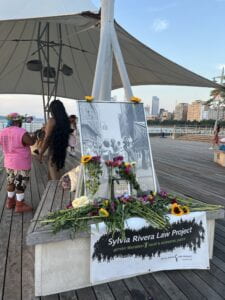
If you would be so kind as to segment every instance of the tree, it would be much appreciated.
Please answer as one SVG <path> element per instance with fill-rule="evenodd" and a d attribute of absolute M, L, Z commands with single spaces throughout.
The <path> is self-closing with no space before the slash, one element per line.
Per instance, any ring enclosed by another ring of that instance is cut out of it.
<path fill-rule="evenodd" d="M 216 88 L 212 90 L 210 94 L 211 98 L 207 101 L 207 104 L 211 107 L 209 108 L 213 108 L 217 110 L 217 115 L 216 120 L 214 125 L 214 129 L 216 129 L 218 122 L 219 116 L 219 112 L 221 108 L 224 109 L 225 105 L 225 87 L 220 87 L 222 88 Z"/>

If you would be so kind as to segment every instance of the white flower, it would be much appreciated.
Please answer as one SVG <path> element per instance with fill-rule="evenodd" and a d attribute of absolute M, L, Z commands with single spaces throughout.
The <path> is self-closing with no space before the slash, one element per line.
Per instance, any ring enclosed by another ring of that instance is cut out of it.
<path fill-rule="evenodd" d="M 76 198 L 76 199 L 72 201 L 72 204 L 73 208 L 77 208 L 85 206 L 89 204 L 90 202 L 90 201 L 86 196 L 82 196 L 78 198 Z"/>

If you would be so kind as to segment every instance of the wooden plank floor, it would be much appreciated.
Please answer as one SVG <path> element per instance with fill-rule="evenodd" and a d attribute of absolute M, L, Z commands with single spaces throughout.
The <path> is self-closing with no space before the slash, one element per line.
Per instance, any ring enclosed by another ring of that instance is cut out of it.
<path fill-rule="evenodd" d="M 225 220 L 217 221 L 216 228 L 214 254 L 210 271 L 195 270 L 191 271 L 170 271 L 153 273 L 97 286 L 39 298 L 34 297 L 34 248 L 26 246 L 25 241 L 26 233 L 32 217 L 32 212 L 21 215 L 16 214 L 12 211 L 6 210 L 4 206 L 6 197 L 5 190 L 6 177 L 4 171 L 0 175 L 0 299 L 9 300 L 29 300 L 33 299 L 40 300 L 92 300 L 96 299 L 107 300 L 115 299 L 136 300 L 149 299 L 160 300 L 173 299 L 177 300 L 186 299 L 194 300 L 199 299 L 225 299 Z M 173 190 L 209 203 L 215 203 L 225 205 L 225 169 L 212 162 L 212 151 L 207 143 L 193 142 L 156 138 L 152 138 L 151 142 L 157 175 L 162 188 Z M 26 198 L 36 209 L 47 182 L 47 172 L 45 164 L 41 165 L 34 159 L 31 175 L 31 179 L 26 192 Z M 68 157 L 66 169 L 70 169 L 76 161 Z M 63 193 L 63 203 L 70 200 L 70 193 Z M 0 154 L 0 167 L 2 164 L 2 158 Z"/>

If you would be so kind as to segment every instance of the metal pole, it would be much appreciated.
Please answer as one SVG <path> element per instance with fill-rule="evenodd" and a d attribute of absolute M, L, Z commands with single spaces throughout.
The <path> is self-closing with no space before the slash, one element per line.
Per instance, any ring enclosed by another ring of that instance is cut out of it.
<path fill-rule="evenodd" d="M 41 22 L 39 22 L 38 27 L 38 37 L 37 41 L 38 55 L 40 61 L 42 61 L 41 58 L 41 39 L 43 32 L 41 34 Z M 43 104 L 44 120 L 46 124 L 47 120 L 45 105 L 46 107 L 45 102 L 44 87 L 43 78 L 42 69 L 40 72 L 42 88 L 42 98 Z"/>
<path fill-rule="evenodd" d="M 50 95 L 50 49 L 49 45 L 50 39 L 50 31 L 49 33 L 50 28 L 49 28 L 50 26 L 48 22 L 47 24 L 47 30 L 46 34 L 47 42 L 47 66 L 48 70 L 47 75 L 47 100 L 48 98 L 47 103 L 47 118 L 49 118 L 49 103 L 51 98 Z"/>
<path fill-rule="evenodd" d="M 111 64 L 112 66 L 112 56 L 111 37 L 110 33 L 112 25 L 110 25 L 114 23 L 114 0 L 101 0 L 101 23 L 100 38 L 99 49 L 97 58 L 95 74 L 94 78 L 92 91 L 92 95 L 95 99 L 102 100 L 110 100 L 111 91 L 112 69 Z"/>
<path fill-rule="evenodd" d="M 101 0 L 101 22 L 100 41 L 98 54 L 95 73 L 93 84 L 92 95 L 95 99 L 102 100 L 106 100 L 110 99 L 111 95 L 112 69 L 112 53 L 114 54 L 117 64 L 118 68 L 125 92 L 126 99 L 128 102 L 133 95 L 129 79 L 117 36 L 114 25 L 114 4 L 115 0 Z"/>
<path fill-rule="evenodd" d="M 123 85 L 125 92 L 125 96 L 127 101 L 131 100 L 130 99 L 133 95 L 131 87 L 129 78 L 127 72 L 120 47 L 115 29 L 113 26 L 111 33 L 112 44 L 113 48 L 113 52 L 116 60 L 120 75 Z"/>

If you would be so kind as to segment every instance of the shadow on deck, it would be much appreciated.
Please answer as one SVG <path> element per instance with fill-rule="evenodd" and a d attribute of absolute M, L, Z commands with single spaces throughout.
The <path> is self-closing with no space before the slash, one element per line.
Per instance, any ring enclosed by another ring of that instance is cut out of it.
<path fill-rule="evenodd" d="M 32 299 L 51 300 L 73 300 L 78 299 L 83 300 L 102 299 L 109 300 L 114 299 L 139 300 L 156 299 L 154 300 L 179 299 L 225 299 L 225 220 L 217 220 L 214 247 L 214 254 L 210 271 L 195 270 L 158 272 L 87 288 L 60 294 L 37 298 L 34 297 L 34 248 L 25 245 L 26 233 L 33 215 L 29 213 L 19 215 L 4 208 L 6 196 L 5 191 L 6 177 L 4 171 L 0 175 L 0 292 L 0 299 L 9 300 L 28 300 Z M 225 169 L 215 164 L 212 160 L 212 152 L 206 143 L 190 142 L 166 139 L 152 138 L 152 144 L 154 160 L 157 173 L 162 188 L 173 190 L 206 202 L 225 205 Z M 45 165 L 33 160 L 33 166 L 31 174 L 31 179 L 26 192 L 26 200 L 36 209 L 47 183 L 47 170 Z M 68 157 L 66 167 L 67 171 L 76 164 L 76 159 Z M 0 166 L 3 160 L 0 156 Z M 68 193 L 68 203 L 70 197 Z"/>

